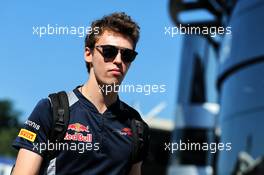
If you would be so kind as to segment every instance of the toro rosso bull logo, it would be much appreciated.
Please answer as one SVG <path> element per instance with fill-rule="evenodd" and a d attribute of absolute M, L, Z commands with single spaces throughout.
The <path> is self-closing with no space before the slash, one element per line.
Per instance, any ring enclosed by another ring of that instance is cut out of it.
<path fill-rule="evenodd" d="M 89 131 L 89 127 L 87 126 L 85 126 L 79 123 L 75 123 L 73 124 L 69 124 L 68 127 L 67 132 L 64 138 L 64 140 L 69 140 L 83 142 L 92 142 L 92 134 L 88 133 L 91 131 Z"/>
<path fill-rule="evenodd" d="M 123 128 L 119 130 L 115 130 L 112 132 L 115 132 L 121 135 L 126 136 L 132 136 L 133 134 L 132 135 L 132 130 L 130 128 L 124 127 L 126 128 Z"/>
<path fill-rule="evenodd" d="M 124 135 L 132 136 L 132 132 L 130 128 L 124 128 L 121 130 L 121 134 Z"/>

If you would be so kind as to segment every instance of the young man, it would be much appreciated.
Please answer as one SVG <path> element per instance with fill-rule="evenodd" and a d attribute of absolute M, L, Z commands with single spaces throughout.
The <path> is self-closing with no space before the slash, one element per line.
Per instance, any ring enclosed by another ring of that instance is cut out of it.
<path fill-rule="evenodd" d="M 69 144 L 55 149 L 58 151 L 55 158 L 49 159 L 47 155 L 50 150 L 49 145 L 48 135 L 53 125 L 52 105 L 49 99 L 44 99 L 39 102 L 35 108 L 14 142 L 13 146 L 19 150 L 16 163 L 13 172 L 14 175 L 55 174 L 61 175 L 66 174 L 99 175 L 120 175 L 124 174 L 135 175 L 140 175 L 142 161 L 146 154 L 147 150 L 147 141 L 140 149 L 139 154 L 137 159 L 132 161 L 132 151 L 134 143 L 133 134 L 131 130 L 131 123 L 133 117 L 141 119 L 138 113 L 132 108 L 120 100 L 116 91 L 109 91 L 109 89 L 114 89 L 114 86 L 120 85 L 137 53 L 135 50 L 137 42 L 139 38 L 139 26 L 128 16 L 124 13 L 114 13 L 93 22 L 91 27 L 95 29 L 92 33 L 87 35 L 85 41 L 85 59 L 87 68 L 90 75 L 88 81 L 83 85 L 78 87 L 68 94 L 70 114 L 69 122 L 63 143 Z M 147 125 L 142 121 L 147 129 Z"/>

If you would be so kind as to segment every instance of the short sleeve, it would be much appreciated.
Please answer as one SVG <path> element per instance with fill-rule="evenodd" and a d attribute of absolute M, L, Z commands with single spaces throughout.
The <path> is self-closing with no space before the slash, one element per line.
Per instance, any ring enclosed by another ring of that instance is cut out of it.
<path fill-rule="evenodd" d="M 137 163 L 142 161 L 145 160 L 149 153 L 149 148 L 150 138 L 150 134 L 149 127 L 142 119 L 143 127 L 143 145 L 141 145 L 141 147 L 139 149 L 139 156 L 138 154 L 137 158 L 134 163 Z"/>
<path fill-rule="evenodd" d="M 142 161 L 145 160 L 149 153 L 150 134 L 150 130 L 148 125 L 142 118 L 138 112 L 134 109 L 130 107 L 128 107 L 128 112 L 127 112 L 130 116 L 132 118 L 138 121 L 140 121 L 142 129 L 141 127 L 142 132 L 143 131 L 141 136 L 137 136 L 144 141 L 143 142 L 142 144 L 137 145 L 139 146 L 138 149 L 137 155 L 136 155 L 134 160 L 133 161 L 134 164 Z"/>
<path fill-rule="evenodd" d="M 46 142 L 47 144 L 47 136 L 49 132 L 52 125 L 52 116 L 51 107 L 50 103 L 48 99 L 41 99 L 35 107 L 33 111 L 23 125 L 13 143 L 12 146 L 17 149 L 23 148 L 34 152 L 42 156 L 43 157 L 46 149 L 43 149 L 45 145 Z"/>

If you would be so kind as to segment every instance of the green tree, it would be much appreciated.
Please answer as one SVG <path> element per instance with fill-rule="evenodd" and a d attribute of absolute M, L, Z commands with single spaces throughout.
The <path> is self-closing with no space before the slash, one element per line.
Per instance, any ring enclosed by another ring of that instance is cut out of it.
<path fill-rule="evenodd" d="M 9 100 L 0 100 L 0 155 L 8 156 L 12 156 L 12 157 L 16 156 L 16 150 L 11 147 L 13 141 L 17 135 L 20 127 L 19 125 L 18 118 L 19 117 L 21 113 L 14 109 L 13 103 Z"/>

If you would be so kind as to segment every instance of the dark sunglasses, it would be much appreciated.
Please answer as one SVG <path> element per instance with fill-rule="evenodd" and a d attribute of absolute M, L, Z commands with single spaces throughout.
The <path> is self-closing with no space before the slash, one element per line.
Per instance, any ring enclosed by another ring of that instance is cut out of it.
<path fill-rule="evenodd" d="M 110 45 L 98 45 L 94 47 L 101 53 L 104 58 L 106 62 L 111 61 L 113 61 L 116 57 L 119 51 L 120 51 L 121 55 L 121 58 L 123 62 L 127 63 L 131 63 L 135 58 L 138 53 L 135 51 L 131 49 L 121 47 Z M 102 50 L 101 50 L 97 48 L 102 48 Z"/>

